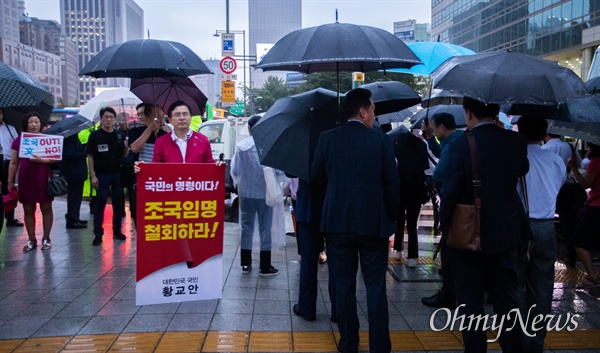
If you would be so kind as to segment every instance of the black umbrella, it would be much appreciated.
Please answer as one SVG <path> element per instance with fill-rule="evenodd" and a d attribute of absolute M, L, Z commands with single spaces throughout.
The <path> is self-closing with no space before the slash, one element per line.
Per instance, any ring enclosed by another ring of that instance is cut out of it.
<path fill-rule="evenodd" d="M 600 76 L 587 80 L 585 83 L 586 87 L 591 91 L 594 93 L 600 93 Z"/>
<path fill-rule="evenodd" d="M 393 68 L 408 68 L 421 63 L 415 54 L 408 48 L 404 42 L 389 32 L 373 27 L 342 23 L 335 23 L 297 30 L 286 35 L 274 45 L 256 66 L 264 71 L 274 70 L 297 71 L 307 73 L 333 71 L 357 71 L 364 72 L 382 70 Z"/>
<path fill-rule="evenodd" d="M 71 117 L 62 119 L 51 126 L 51 127 L 44 131 L 45 134 L 57 135 L 61 135 L 66 138 L 76 134 L 88 128 L 94 126 L 91 120 L 79 114 L 77 114 Z"/>
<path fill-rule="evenodd" d="M 514 115 L 535 115 L 542 116 L 547 119 L 572 123 L 591 122 L 600 122 L 600 95 L 593 95 L 571 99 L 556 106 L 548 106 L 528 104 L 516 104 L 503 106 L 500 108 Z"/>
<path fill-rule="evenodd" d="M 387 133 L 393 140 L 395 154 L 398 166 L 399 175 L 401 179 L 410 177 L 429 168 L 427 146 L 422 140 L 411 133 L 404 125 L 401 125 Z"/>
<path fill-rule="evenodd" d="M 397 112 L 420 103 L 421 102 L 421 98 L 417 92 L 411 87 L 403 83 L 395 81 L 386 81 L 382 82 L 376 82 L 359 86 L 372 92 L 372 99 L 375 104 L 375 115 L 379 116 L 388 113 Z"/>
<path fill-rule="evenodd" d="M 416 105 L 411 107 L 404 109 L 403 110 L 376 116 L 377 120 L 380 124 L 385 124 L 395 122 L 404 122 L 407 118 L 411 118 L 415 115 L 418 110 L 418 106 Z"/>
<path fill-rule="evenodd" d="M 449 105 L 462 104 L 463 99 L 464 95 L 454 92 L 446 90 L 442 90 L 436 89 L 429 95 L 423 97 L 421 105 L 424 107 L 440 105 Z"/>
<path fill-rule="evenodd" d="M 95 55 L 80 72 L 79 75 L 86 75 L 98 78 L 103 77 L 118 77 L 141 78 L 175 76 L 184 77 L 199 74 L 209 74 L 213 73 L 200 58 L 190 49 L 181 43 L 169 41 L 149 39 L 133 40 L 110 46 Z"/>
<path fill-rule="evenodd" d="M 443 112 L 451 114 L 454 118 L 457 128 L 461 128 L 466 127 L 466 121 L 465 112 L 462 105 L 437 105 L 419 111 L 413 116 L 411 120 L 414 121 L 411 128 L 420 128 L 422 123 L 425 118 L 431 119 L 436 113 Z"/>
<path fill-rule="evenodd" d="M 144 102 L 150 102 L 154 101 L 156 105 L 160 106 L 166 112 L 172 103 L 180 99 L 190 106 L 192 115 L 201 115 L 204 113 L 208 99 L 193 82 L 187 77 L 159 77 L 157 78 L 132 79 L 130 90 L 139 98 Z"/>
<path fill-rule="evenodd" d="M 321 132 L 338 126 L 338 112 L 337 93 L 326 89 L 319 88 L 314 90 L 277 100 L 258 123 L 253 127 L 252 132 L 260 158 L 261 164 L 281 170 L 309 181 L 310 167 L 315 149 Z"/>
<path fill-rule="evenodd" d="M 583 82 L 572 70 L 562 67 L 554 62 L 523 54 L 504 51 L 452 57 L 438 67 L 431 75 L 436 88 L 446 89 L 478 100 L 485 103 L 507 104 L 534 104 L 555 106 L 572 98 L 590 95 Z"/>
<path fill-rule="evenodd" d="M 53 95 L 44 85 L 34 78 L 24 72 L 0 62 L 0 93 L 0 108 L 3 108 L 4 120 L 9 124 L 20 130 L 21 120 L 24 114 L 34 111 L 38 112 L 41 116 L 43 125 L 47 122 L 51 114 L 53 102 Z"/>
<path fill-rule="evenodd" d="M 548 133 L 553 134 L 572 137 L 578 139 L 600 145 L 600 122 L 584 122 L 572 123 L 560 121 L 550 121 L 548 129 Z"/>

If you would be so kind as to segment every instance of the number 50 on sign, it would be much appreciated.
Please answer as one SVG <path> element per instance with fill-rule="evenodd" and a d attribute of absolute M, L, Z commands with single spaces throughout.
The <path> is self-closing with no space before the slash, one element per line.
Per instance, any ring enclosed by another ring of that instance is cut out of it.
<path fill-rule="evenodd" d="M 237 68 L 237 64 L 236 60 L 232 57 L 228 56 L 223 58 L 220 62 L 220 70 L 226 74 L 230 74 L 234 72 Z"/>

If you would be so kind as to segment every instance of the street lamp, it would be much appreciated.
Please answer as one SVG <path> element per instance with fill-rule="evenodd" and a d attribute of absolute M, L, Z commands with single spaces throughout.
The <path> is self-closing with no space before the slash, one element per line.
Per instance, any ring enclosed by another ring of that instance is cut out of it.
<path fill-rule="evenodd" d="M 247 85 L 246 76 L 247 63 L 248 59 L 255 59 L 257 56 L 246 56 L 246 41 L 245 30 L 232 30 L 226 29 L 228 30 L 216 30 L 213 36 L 215 37 L 219 37 L 223 34 L 227 33 L 240 34 L 243 36 L 243 56 L 235 55 L 232 56 L 237 59 L 240 58 L 243 60 L 244 64 L 244 74 L 243 72 L 244 90 L 243 94 L 244 96 L 244 116 L 246 116 L 247 89 L 248 89 Z M 249 71 L 250 85 L 252 85 L 251 71 Z"/>

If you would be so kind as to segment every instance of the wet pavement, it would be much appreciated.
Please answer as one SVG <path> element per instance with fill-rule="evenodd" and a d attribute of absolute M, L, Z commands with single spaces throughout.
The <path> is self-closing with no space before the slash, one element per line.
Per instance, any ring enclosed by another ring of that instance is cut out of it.
<path fill-rule="evenodd" d="M 278 276 L 269 278 L 259 277 L 257 270 L 242 276 L 239 256 L 239 226 L 235 223 L 226 223 L 224 241 L 223 298 L 216 300 L 142 306 L 135 306 L 135 237 L 129 217 L 125 218 L 124 231 L 128 238 L 124 241 L 113 240 L 110 234 L 110 216 L 105 217 L 106 234 L 102 246 L 92 247 L 92 228 L 67 230 L 65 224 L 66 200 L 58 197 L 53 204 L 55 222 L 51 233 L 52 249 L 43 251 L 40 247 L 26 254 L 22 249 L 28 239 L 23 228 L 5 228 L 0 235 L 0 352 L 110 352 L 123 351 L 150 352 L 330 352 L 336 350 L 335 343 L 339 336 L 336 325 L 329 320 L 330 308 L 327 290 L 327 264 L 319 266 L 319 291 L 316 321 L 308 322 L 294 315 L 291 308 L 298 298 L 299 265 L 295 238 L 288 235 L 286 248 L 273 251 L 272 263 L 281 271 Z M 421 304 L 421 297 L 433 294 L 441 285 L 438 261 L 430 260 L 439 238 L 431 236 L 431 210 L 424 211 L 419 224 L 420 257 L 415 268 L 409 268 L 391 253 L 387 280 L 391 337 L 394 351 L 461 351 L 463 346 L 460 332 L 446 330 L 433 332 L 429 324 L 435 310 Z M 584 273 L 557 262 L 553 309 L 555 315 L 579 314 L 576 331 L 550 331 L 546 341 L 547 351 L 600 352 L 600 287 L 578 288 Z M 361 333 L 361 351 L 368 351 L 368 325 L 366 317 L 366 292 L 361 279 L 358 283 L 359 316 Z M 87 203 L 82 204 L 82 219 L 92 220 Z M 437 314 L 433 320 L 437 327 L 444 326 L 445 316 Z M 497 343 L 489 343 L 490 351 L 499 350 Z M 16 217 L 22 221 L 22 209 L 19 205 Z M 38 213 L 37 227 L 41 230 L 41 219 Z M 252 256 L 257 262 L 258 252 Z M 288 231 L 292 230 L 288 218 Z"/>

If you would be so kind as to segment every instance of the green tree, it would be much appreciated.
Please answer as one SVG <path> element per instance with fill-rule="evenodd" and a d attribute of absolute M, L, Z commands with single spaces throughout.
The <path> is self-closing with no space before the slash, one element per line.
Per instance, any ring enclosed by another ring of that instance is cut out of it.
<path fill-rule="evenodd" d="M 278 99 L 290 96 L 290 92 L 284 79 L 274 76 L 269 76 L 261 88 L 257 88 L 247 89 L 247 94 L 249 107 L 245 110 L 251 112 L 254 106 L 254 112 L 267 111 L 274 103 Z"/>

